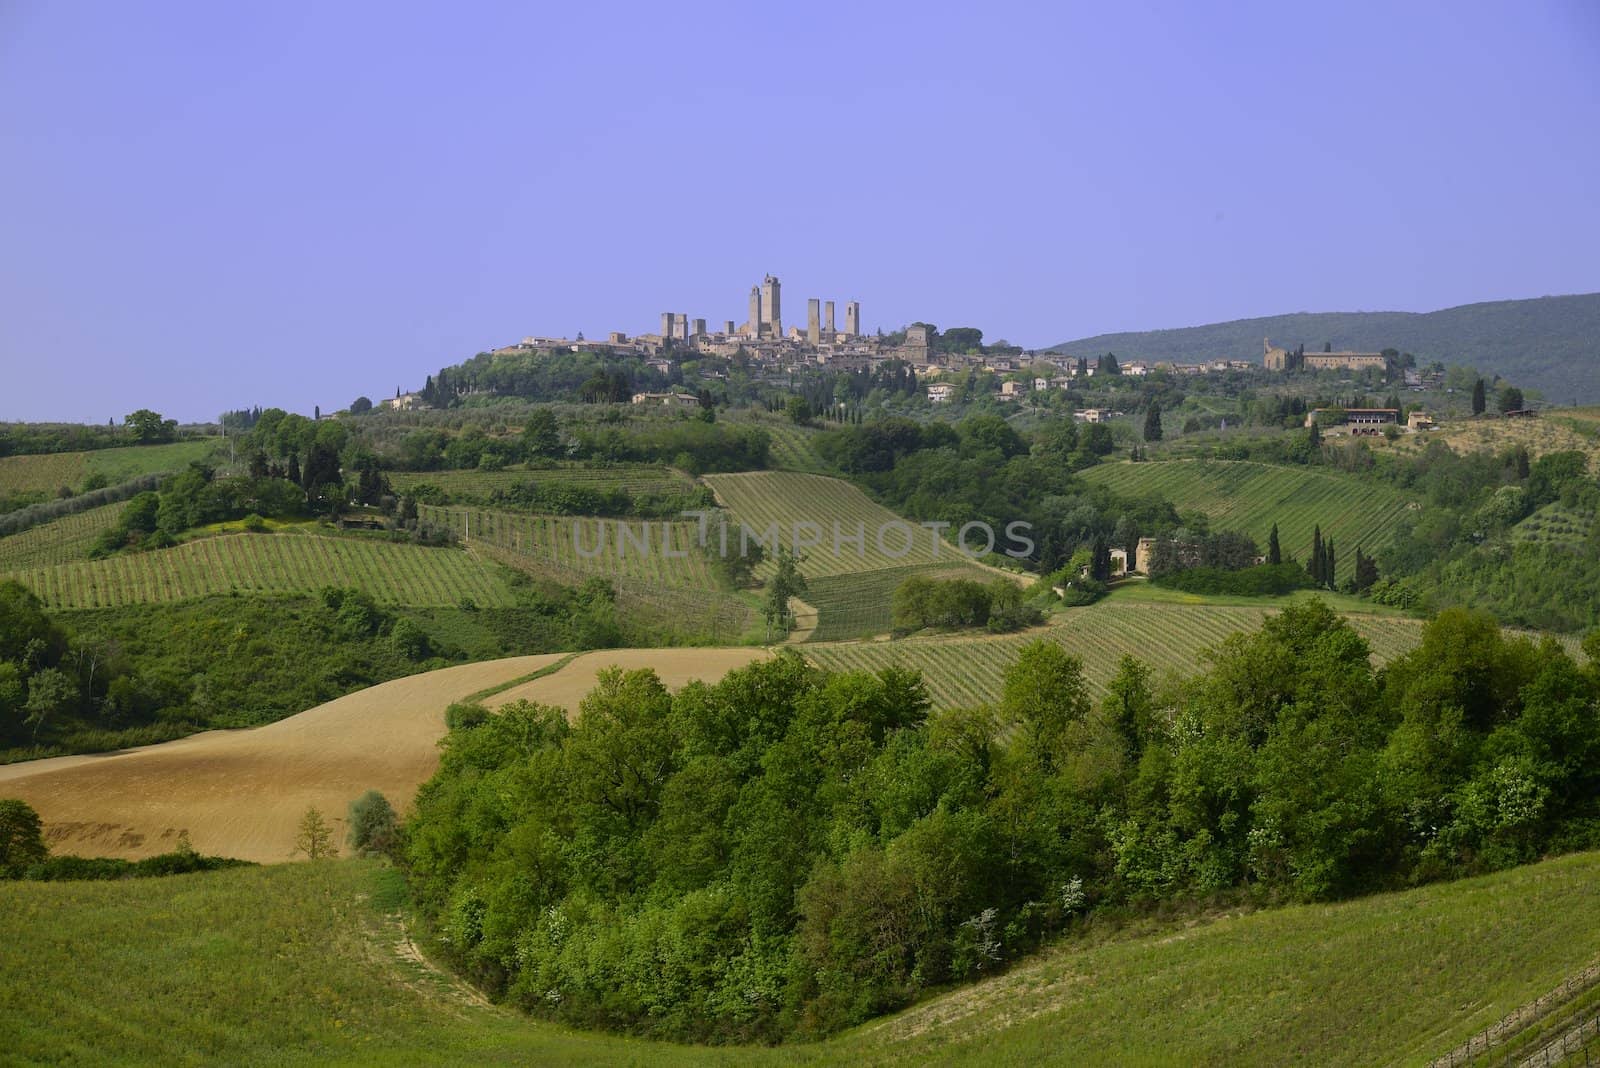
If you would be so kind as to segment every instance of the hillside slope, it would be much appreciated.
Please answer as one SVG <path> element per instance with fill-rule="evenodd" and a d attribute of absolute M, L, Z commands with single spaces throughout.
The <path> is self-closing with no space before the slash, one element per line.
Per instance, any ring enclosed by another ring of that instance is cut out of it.
<path fill-rule="evenodd" d="M 1600 402 L 1600 293 L 1472 304 L 1425 313 L 1393 312 L 1296 313 L 1172 329 L 1106 334 L 1064 342 L 1053 349 L 1090 357 L 1112 351 L 1121 359 L 1196 360 L 1207 357 L 1260 361 L 1263 337 L 1288 348 L 1303 343 L 1308 352 L 1321 350 L 1326 342 L 1338 349 L 1377 351 L 1389 347 L 1412 353 L 1420 360 L 1472 365 L 1545 392 L 1550 399 L 1562 403 Z"/>
<path fill-rule="evenodd" d="M 136 858 L 169 851 L 185 829 L 198 851 L 264 862 L 291 860 L 297 824 L 307 807 L 319 807 L 342 839 L 347 804 L 370 788 L 384 793 L 399 810 L 407 808 L 418 786 L 435 772 L 447 705 L 566 661 L 564 654 L 541 654 L 445 668 L 370 687 L 258 729 L 212 732 L 121 753 L 62 757 L 0 766 L 0 797 L 20 797 L 39 811 L 53 852 Z M 519 685 L 489 703 L 525 698 L 572 709 L 593 686 L 596 671 L 609 666 L 654 667 L 666 685 L 676 688 L 696 678 L 711 681 L 765 653 L 744 649 L 608 650 L 581 655 L 549 675 Z"/>
<path fill-rule="evenodd" d="M 1423 1064 L 1578 972 L 1600 952 L 1593 916 L 1600 910 L 1600 855 L 1589 852 L 1476 879 L 1333 905 L 1286 908 L 1070 942 L 993 979 L 963 988 L 819 1044 L 758 1048 L 677 1046 L 574 1031 L 491 1007 L 424 962 L 392 914 L 401 899 L 396 874 L 368 861 L 300 864 L 115 883 L 0 883 L 0 1021 L 0 1049 L 23 1062 L 299 1064 L 968 1064 Z"/>

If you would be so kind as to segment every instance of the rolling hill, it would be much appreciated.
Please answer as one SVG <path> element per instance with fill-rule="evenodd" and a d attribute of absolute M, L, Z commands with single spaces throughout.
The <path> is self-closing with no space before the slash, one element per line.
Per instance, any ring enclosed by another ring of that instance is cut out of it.
<path fill-rule="evenodd" d="M 627 668 L 650 666 L 673 688 L 697 678 L 710 680 L 765 654 L 758 649 L 607 650 L 578 656 L 543 654 L 452 667 L 379 684 L 254 730 L 215 731 L 121 753 L 61 757 L 0 766 L 0 797 L 22 798 L 40 813 L 53 852 L 134 858 L 170 851 L 184 829 L 198 851 L 264 862 L 291 860 L 296 826 L 307 807 L 316 806 L 333 821 L 340 839 L 347 804 L 368 789 L 379 789 L 402 811 L 437 766 L 446 706 L 489 690 L 501 690 L 492 704 L 524 698 L 575 710 L 600 669 L 614 664 Z"/>
<path fill-rule="evenodd" d="M 1469 365 L 1499 374 L 1520 385 L 1538 389 L 1558 403 L 1592 403 L 1600 400 L 1600 293 L 1470 304 L 1426 313 L 1394 312 L 1296 313 L 1172 329 L 1106 334 L 1064 342 L 1052 349 L 1089 357 L 1112 351 L 1121 359 L 1196 361 L 1205 357 L 1260 361 L 1263 337 L 1288 348 L 1303 343 L 1309 353 L 1331 343 L 1334 348 L 1376 352 L 1389 347 L 1414 354 L 1419 361 Z"/>
<path fill-rule="evenodd" d="M 1600 853 L 1572 855 L 1484 877 L 1345 902 L 1142 924 L 1069 940 L 992 978 L 955 990 L 819 1043 L 772 1047 L 685 1046 L 578 1031 L 501 1010 L 427 961 L 396 914 L 405 897 L 397 872 L 363 860 L 284 865 L 123 882 L 0 883 L 0 1049 L 19 1062 L 301 1064 L 839 1065 L 946 1064 L 1418 1065 L 1440 1056 L 1584 970 L 1600 949 L 1592 919 L 1600 907 Z"/>
<path fill-rule="evenodd" d="M 1264 553 L 1272 524 L 1278 524 L 1282 553 L 1304 561 L 1310 558 L 1314 527 L 1320 526 L 1323 536 L 1333 538 L 1340 581 L 1352 575 L 1357 547 L 1371 555 L 1386 544 L 1410 504 L 1404 495 L 1386 486 L 1322 469 L 1281 467 L 1247 461 L 1173 460 L 1138 463 L 1120 462 L 1097 465 L 1082 472 L 1082 477 L 1129 497 L 1160 496 L 1171 502 L 1180 512 L 1200 511 L 1210 518 L 1214 530 L 1235 530 L 1252 536 Z"/>

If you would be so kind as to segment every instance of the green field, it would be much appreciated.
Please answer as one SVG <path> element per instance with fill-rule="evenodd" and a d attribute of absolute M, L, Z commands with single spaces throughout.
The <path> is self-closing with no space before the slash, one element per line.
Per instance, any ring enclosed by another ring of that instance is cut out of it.
<path fill-rule="evenodd" d="M 45 566 L 85 560 L 89 551 L 104 532 L 114 527 L 127 502 L 118 502 L 63 517 L 9 536 L 0 537 L 0 572 L 25 568 Z"/>
<path fill-rule="evenodd" d="M 1340 579 L 1352 574 L 1357 547 L 1370 555 L 1385 545 L 1409 506 L 1406 498 L 1392 489 L 1343 474 L 1313 469 L 1280 467 L 1247 461 L 1175 460 L 1138 463 L 1124 461 L 1099 465 L 1081 472 L 1083 477 L 1129 497 L 1160 495 L 1181 511 L 1198 511 L 1208 515 L 1213 529 L 1238 530 L 1253 537 L 1264 552 L 1271 525 L 1278 524 L 1283 554 L 1309 560 L 1314 527 L 1320 526 L 1324 536 L 1333 538 Z"/>
<path fill-rule="evenodd" d="M 578 485 L 599 491 L 620 490 L 633 495 L 679 493 L 692 489 L 694 482 L 687 474 L 663 465 L 632 464 L 607 466 L 566 465 L 550 468 L 508 468 L 496 471 L 470 469 L 423 472 L 394 472 L 389 474 L 391 485 L 401 493 L 419 484 L 431 484 L 453 495 L 487 499 L 491 493 L 532 482 L 558 482 Z"/>
<path fill-rule="evenodd" d="M 817 453 L 813 443 L 817 431 L 797 426 L 778 423 L 764 423 L 763 427 L 771 436 L 771 466 L 778 470 L 824 474 L 829 473 L 828 466 Z"/>
<path fill-rule="evenodd" d="M 103 476 L 108 484 L 114 485 L 145 474 L 158 474 L 179 470 L 192 461 L 204 459 L 215 449 L 215 441 L 186 441 L 163 445 L 137 446 L 80 452 L 0 457 L 0 494 L 33 491 L 54 494 L 61 486 L 77 491 L 90 474 Z"/>
<path fill-rule="evenodd" d="M 515 599 L 495 568 L 457 549 L 431 548 L 373 540 L 298 534 L 233 534 L 189 542 L 164 550 L 122 554 L 101 560 L 11 570 L 0 577 L 17 579 L 32 589 L 52 609 L 75 609 L 175 601 L 217 594 L 280 594 L 313 592 L 325 586 L 357 586 L 381 603 L 420 606 L 451 606 L 470 596 L 480 606 L 509 606 Z"/>
<path fill-rule="evenodd" d="M 661 585 L 634 578 L 613 585 L 617 610 L 631 621 L 648 628 L 660 644 L 742 644 L 759 639 L 758 617 L 753 596 L 733 594 L 712 586 Z M 603 569 L 582 570 L 557 563 L 548 557 L 517 552 L 480 539 L 473 542 L 472 551 L 528 575 L 570 586 L 581 585 L 585 580 L 610 575 Z"/>
<path fill-rule="evenodd" d="M 1491 876 L 1349 902 L 1141 925 L 1070 940 L 994 979 L 946 994 L 823 1043 L 772 1048 L 687 1047 L 631 1040 L 543 1024 L 482 1003 L 452 978 L 421 962 L 394 914 L 403 896 L 397 875 L 371 862 L 321 862 L 108 883 L 0 883 L 0 1058 L 22 1062 L 157 1064 L 818 1064 L 1082 1065 L 1087 1064 L 1422 1064 L 1560 984 L 1600 953 L 1600 853 L 1571 856 Z"/>
<path fill-rule="evenodd" d="M 984 582 L 999 580 L 999 576 L 952 560 L 949 564 L 925 564 L 848 574 L 820 576 L 809 580 L 804 600 L 818 610 L 819 624 L 808 640 L 814 642 L 850 640 L 888 633 L 892 629 L 891 601 L 894 591 L 905 579 L 914 575 L 939 579 L 962 578 Z"/>
<path fill-rule="evenodd" d="M 695 522 L 537 515 L 468 506 L 419 506 L 419 518 L 447 527 L 468 544 L 485 543 L 507 551 L 545 561 L 572 574 L 582 576 L 599 575 L 661 586 L 709 589 L 716 586 L 706 555 L 697 547 L 698 529 Z"/>
<path fill-rule="evenodd" d="M 754 472 L 703 476 L 734 518 L 754 535 L 762 535 L 775 523 L 784 546 L 792 545 L 795 523 L 815 523 L 820 530 L 822 544 L 807 551 L 800 569 L 807 579 L 920 564 L 957 563 L 963 558 L 948 542 L 935 545 L 933 533 L 875 503 L 858 488 L 840 479 L 794 472 Z M 862 547 L 842 540 L 836 553 L 834 539 L 835 523 L 840 534 L 853 537 L 862 530 L 866 531 Z"/>
<path fill-rule="evenodd" d="M 805 646 L 806 657 L 823 668 L 876 670 L 893 664 L 922 671 L 935 708 L 969 707 L 999 701 L 1004 671 L 1024 644 L 1042 638 L 1054 641 L 1082 660 L 1091 691 L 1100 697 L 1124 653 L 1139 657 L 1157 674 L 1190 675 L 1205 666 L 1200 655 L 1232 634 L 1256 629 L 1278 605 L 1179 604 L 1113 600 L 1058 613 L 1047 626 L 1018 634 L 915 637 L 901 640 Z M 1423 621 L 1398 616 L 1350 615 L 1350 623 L 1369 641 L 1376 660 L 1387 661 L 1419 644 Z"/>

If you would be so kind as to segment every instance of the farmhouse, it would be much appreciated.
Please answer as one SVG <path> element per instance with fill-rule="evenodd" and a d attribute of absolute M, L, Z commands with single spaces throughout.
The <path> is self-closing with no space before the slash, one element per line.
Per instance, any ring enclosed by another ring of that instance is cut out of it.
<path fill-rule="evenodd" d="M 633 395 L 631 401 L 633 405 L 650 404 L 658 404 L 673 407 L 698 407 L 699 401 L 694 395 L 676 392 L 657 393 L 653 392 L 641 392 Z"/>
<path fill-rule="evenodd" d="M 1421 411 L 1412 411 L 1407 418 L 1407 428 L 1412 431 L 1430 430 L 1435 428 L 1436 424 L 1434 419 L 1426 413 Z"/>
<path fill-rule="evenodd" d="M 1377 428 L 1386 425 L 1398 424 L 1400 413 L 1398 409 L 1386 408 L 1349 408 L 1342 409 L 1344 423 L 1356 429 Z M 1324 414 L 1341 409 L 1316 408 L 1307 413 L 1304 424 L 1308 428 L 1314 424 L 1324 422 Z"/>
<path fill-rule="evenodd" d="M 930 402 L 936 404 L 947 403 L 953 399 L 955 387 L 947 383 L 936 383 L 928 386 L 928 395 Z"/>
<path fill-rule="evenodd" d="M 1105 423 L 1123 413 L 1110 409 L 1102 408 L 1087 408 L 1074 413 L 1074 418 L 1080 422 L 1091 423 Z"/>

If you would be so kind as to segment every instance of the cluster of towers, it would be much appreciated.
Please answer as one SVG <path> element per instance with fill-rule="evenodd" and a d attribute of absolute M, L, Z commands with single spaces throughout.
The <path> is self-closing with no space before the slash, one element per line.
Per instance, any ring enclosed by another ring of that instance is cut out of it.
<path fill-rule="evenodd" d="M 749 295 L 749 318 L 740 332 L 751 339 L 771 338 L 778 339 L 783 337 L 781 306 L 781 284 L 778 278 L 769 274 L 759 286 L 752 286 Z M 860 331 L 860 304 L 854 301 L 846 303 L 846 325 L 842 334 L 836 329 L 835 304 L 833 300 L 822 301 L 817 298 L 809 298 L 807 304 L 807 324 L 805 340 L 814 345 L 835 341 L 842 336 L 858 336 Z"/>
<path fill-rule="evenodd" d="M 784 337 L 781 310 L 781 284 L 778 278 L 768 274 L 760 285 L 752 287 L 749 294 L 749 319 L 740 327 L 732 319 L 724 322 L 723 337 L 753 340 L 779 340 Z M 860 335 L 860 303 L 852 301 L 845 304 L 845 328 L 842 332 L 836 329 L 834 300 L 808 299 L 806 331 L 803 339 L 814 346 Z M 708 336 L 706 320 L 701 318 L 691 320 L 683 313 L 663 312 L 661 318 L 661 335 L 662 339 L 684 342 Z"/>

